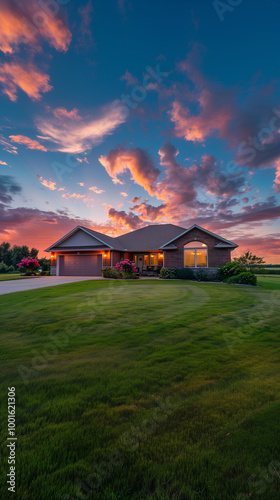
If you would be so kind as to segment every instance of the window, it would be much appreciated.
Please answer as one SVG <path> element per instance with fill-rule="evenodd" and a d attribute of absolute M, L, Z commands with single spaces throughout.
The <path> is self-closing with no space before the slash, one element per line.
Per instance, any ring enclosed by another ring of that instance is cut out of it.
<path fill-rule="evenodd" d="M 184 246 L 184 263 L 185 267 L 208 267 L 208 258 L 207 245 L 201 242 L 197 241 L 192 241 Z"/>
<path fill-rule="evenodd" d="M 149 255 L 144 255 L 144 265 L 149 265 Z"/>
<path fill-rule="evenodd" d="M 150 254 L 150 265 L 157 265 L 158 263 L 158 258 L 157 254 Z"/>

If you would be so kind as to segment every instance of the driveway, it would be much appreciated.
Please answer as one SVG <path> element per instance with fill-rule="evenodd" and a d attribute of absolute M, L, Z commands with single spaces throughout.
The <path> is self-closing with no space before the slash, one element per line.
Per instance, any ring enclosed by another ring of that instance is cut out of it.
<path fill-rule="evenodd" d="M 75 277 L 67 276 L 69 277 L 49 276 L 37 278 L 28 278 L 15 280 L 5 281 L 0 281 L 0 295 L 16 292 L 23 291 L 27 291 L 47 287 L 54 286 L 71 283 L 88 280 L 105 279 L 101 277 L 85 277 L 83 276 L 79 277 Z"/>

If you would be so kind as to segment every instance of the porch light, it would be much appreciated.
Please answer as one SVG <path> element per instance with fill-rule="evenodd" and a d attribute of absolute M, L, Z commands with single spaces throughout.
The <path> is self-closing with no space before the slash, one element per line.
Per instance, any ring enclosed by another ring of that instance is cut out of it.
<path fill-rule="evenodd" d="M 56 257 L 53 255 L 51 255 L 51 259 L 54 259 Z"/>

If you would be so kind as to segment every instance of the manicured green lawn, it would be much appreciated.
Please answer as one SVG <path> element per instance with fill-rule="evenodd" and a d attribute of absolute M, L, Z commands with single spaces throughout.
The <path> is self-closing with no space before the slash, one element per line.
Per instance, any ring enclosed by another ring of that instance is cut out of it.
<path fill-rule="evenodd" d="M 260 498 L 269 500 L 279 498 L 280 477 L 279 438 L 280 394 L 280 333 L 279 324 L 280 302 L 280 276 L 258 276 L 260 287 L 252 287 L 179 281 L 89 281 L 1 296 L 1 434 L 1 450 L 3 459 L 0 498 L 9 498 L 5 484 L 7 470 L 7 387 L 16 387 L 16 468 L 17 498 L 42 500 L 68 498 L 111 500 L 156 500 L 210 499 L 216 500 Z"/>
<path fill-rule="evenodd" d="M 19 279 L 28 278 L 27 276 L 21 276 L 18 274 L 0 274 L 0 281 L 4 281 L 11 280 Z"/>

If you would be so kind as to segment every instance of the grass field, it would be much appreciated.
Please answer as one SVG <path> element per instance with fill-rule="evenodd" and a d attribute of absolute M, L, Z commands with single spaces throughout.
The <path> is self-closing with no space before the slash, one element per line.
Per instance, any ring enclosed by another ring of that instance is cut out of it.
<path fill-rule="evenodd" d="M 280 477 L 279 438 L 280 394 L 280 334 L 279 323 L 280 301 L 280 276 L 259 276 L 260 287 L 252 287 L 179 281 L 90 281 L 1 296 L 1 451 L 2 459 L 0 498 L 11 498 L 7 493 L 7 387 L 16 387 L 16 478 L 18 499 L 54 500 L 59 499 L 156 500 L 210 499 L 216 500 L 260 498 L 267 500 L 279 498 Z"/>
<path fill-rule="evenodd" d="M 0 274 L 0 281 L 4 281 L 11 280 L 19 279 L 28 278 L 27 276 L 21 276 L 18 274 Z"/>

